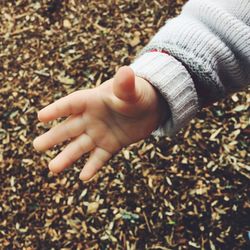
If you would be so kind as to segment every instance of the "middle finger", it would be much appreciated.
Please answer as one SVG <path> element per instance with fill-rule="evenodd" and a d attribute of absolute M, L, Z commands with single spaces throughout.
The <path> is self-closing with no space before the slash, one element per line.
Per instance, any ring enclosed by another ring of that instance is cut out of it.
<path fill-rule="evenodd" d="M 77 136 L 83 133 L 84 131 L 84 120 L 82 115 L 78 115 L 76 116 L 72 116 L 67 119 L 61 123 L 52 128 L 48 131 L 34 140 L 34 146 L 37 150 L 42 151 L 46 150 L 57 144 L 58 144 L 66 140 Z"/>

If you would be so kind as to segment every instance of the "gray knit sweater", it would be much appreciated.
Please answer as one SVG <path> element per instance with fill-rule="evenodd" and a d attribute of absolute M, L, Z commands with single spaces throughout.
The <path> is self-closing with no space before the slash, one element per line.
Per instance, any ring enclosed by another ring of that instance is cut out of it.
<path fill-rule="evenodd" d="M 182 12 L 178 17 L 168 20 L 165 24 L 142 51 L 130 66 L 131 66 L 137 76 L 144 78 L 157 88 L 166 100 L 171 111 L 171 118 L 153 134 L 163 136 L 167 135 L 170 136 L 176 133 L 190 121 L 196 114 L 198 110 L 207 105 L 223 98 L 228 94 L 239 90 L 250 84 L 250 0 L 190 0 L 183 8 Z"/>

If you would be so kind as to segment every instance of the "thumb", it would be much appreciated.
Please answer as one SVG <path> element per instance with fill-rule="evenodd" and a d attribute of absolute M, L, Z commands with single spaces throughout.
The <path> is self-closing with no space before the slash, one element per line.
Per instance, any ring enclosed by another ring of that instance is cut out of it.
<path fill-rule="evenodd" d="M 134 102 L 138 100 L 138 94 L 136 89 L 135 80 L 135 75 L 132 69 L 128 66 L 123 66 L 119 68 L 114 77 L 113 86 L 113 91 L 116 97 L 126 102 Z"/>

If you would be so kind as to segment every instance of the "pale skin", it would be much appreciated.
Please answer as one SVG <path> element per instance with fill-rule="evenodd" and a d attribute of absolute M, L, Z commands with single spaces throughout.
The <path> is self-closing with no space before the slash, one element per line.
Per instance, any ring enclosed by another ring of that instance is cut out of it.
<path fill-rule="evenodd" d="M 116 153 L 122 148 L 149 136 L 163 121 L 164 114 L 162 98 L 153 86 L 147 81 L 142 78 L 135 76 L 133 70 L 128 66 L 122 66 L 116 73 L 114 77 L 95 88 L 86 90 L 80 90 L 58 100 L 44 108 L 38 112 L 38 119 L 42 122 L 46 123 L 62 117 L 68 117 L 62 123 L 57 125 L 34 140 L 33 144 L 36 150 L 41 151 L 45 151 L 66 140 L 70 140 L 69 144 L 53 159 L 49 162 L 49 169 L 55 173 L 59 173 L 71 165 L 85 154 L 90 152 L 90 156 L 80 173 L 80 179 L 84 181 L 91 179 L 104 164 Z"/>

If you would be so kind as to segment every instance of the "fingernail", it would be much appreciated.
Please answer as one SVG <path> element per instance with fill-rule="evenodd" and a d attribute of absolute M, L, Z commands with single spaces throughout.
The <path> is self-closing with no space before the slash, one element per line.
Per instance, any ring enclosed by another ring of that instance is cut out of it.
<path fill-rule="evenodd" d="M 33 141 L 33 147 L 38 151 L 37 143 L 37 139 L 36 137 Z"/>
<path fill-rule="evenodd" d="M 79 178 L 80 180 L 85 182 L 84 176 L 85 175 L 81 172 L 79 176 Z"/>
<path fill-rule="evenodd" d="M 39 137 L 36 137 L 33 142 L 33 147 L 39 152 L 44 151 L 44 148 L 41 146 L 44 146 L 40 143 L 39 142 Z"/>
<path fill-rule="evenodd" d="M 56 164 L 55 166 L 53 159 L 51 162 L 50 160 L 48 167 L 51 172 L 56 173 L 57 173 L 56 168 Z"/>
<path fill-rule="evenodd" d="M 79 176 L 80 180 L 84 182 L 85 183 L 91 182 L 96 176 L 96 173 L 94 176 L 88 177 L 86 179 L 86 174 L 85 176 L 84 171 L 82 171 Z"/>

